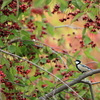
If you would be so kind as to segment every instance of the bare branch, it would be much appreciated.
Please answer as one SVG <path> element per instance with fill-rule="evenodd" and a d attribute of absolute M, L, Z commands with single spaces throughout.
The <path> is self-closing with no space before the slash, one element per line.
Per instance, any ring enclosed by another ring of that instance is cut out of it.
<path fill-rule="evenodd" d="M 77 78 L 72 81 L 67 83 L 68 86 L 71 86 L 76 84 L 77 83 L 81 82 L 81 80 L 87 77 L 97 73 L 100 73 L 100 69 L 95 69 L 97 70 L 90 71 L 81 75 Z M 59 87 L 60 88 L 55 89 L 51 92 L 42 97 L 39 98 L 39 100 L 46 100 L 49 96 L 49 98 L 53 96 L 54 95 L 55 95 L 60 92 L 68 88 L 66 85 L 63 85 Z"/>
<path fill-rule="evenodd" d="M 100 82 L 99 82 L 90 83 L 93 85 L 96 84 L 99 84 Z"/>

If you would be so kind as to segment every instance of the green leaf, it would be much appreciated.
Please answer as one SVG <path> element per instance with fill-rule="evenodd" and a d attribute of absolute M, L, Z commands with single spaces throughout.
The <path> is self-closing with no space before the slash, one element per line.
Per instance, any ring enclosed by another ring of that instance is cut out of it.
<path fill-rule="evenodd" d="M 18 55 L 22 55 L 21 49 L 18 47 L 16 47 L 16 54 Z"/>
<path fill-rule="evenodd" d="M 42 26 L 46 26 L 45 25 L 43 22 L 37 21 L 33 23 L 37 26 L 37 30 L 40 31 L 42 30 Z"/>
<path fill-rule="evenodd" d="M 85 11 L 86 8 L 87 10 L 88 3 L 86 3 L 82 5 L 81 10 L 81 11 Z"/>
<path fill-rule="evenodd" d="M 15 67 L 11 67 L 10 69 L 10 73 L 13 75 L 15 75 L 17 72 Z"/>
<path fill-rule="evenodd" d="M 18 49 L 20 49 L 22 54 L 25 55 L 27 53 L 27 49 L 26 46 L 23 46 Z"/>
<path fill-rule="evenodd" d="M 86 28 L 84 28 L 82 32 L 82 37 L 84 40 L 84 36 L 86 32 Z"/>
<path fill-rule="evenodd" d="M 96 57 L 95 59 L 94 56 L 91 55 L 92 48 L 88 48 L 88 49 L 84 51 L 85 55 L 89 58 L 95 61 L 96 61 Z"/>
<path fill-rule="evenodd" d="M 68 2 L 63 0 L 59 0 L 60 8 L 61 11 L 64 11 L 68 6 Z"/>
<path fill-rule="evenodd" d="M 76 51 L 73 56 L 74 57 L 78 56 L 78 55 L 80 52 L 81 51 Z"/>
<path fill-rule="evenodd" d="M 94 48 L 99 52 L 100 52 L 100 48 L 96 47 Z"/>
<path fill-rule="evenodd" d="M 72 63 L 72 60 L 73 59 L 69 58 L 67 60 L 67 64 L 69 67 Z"/>
<path fill-rule="evenodd" d="M 14 36 L 20 36 L 20 34 L 18 30 L 15 29 L 10 32 L 14 33 Z"/>
<path fill-rule="evenodd" d="M 55 86 L 55 84 L 49 81 L 45 80 L 45 82 L 48 86 L 53 87 Z"/>
<path fill-rule="evenodd" d="M 95 18 L 94 13 L 90 12 L 86 14 L 90 17 L 88 18 L 92 19 L 94 22 Z"/>
<path fill-rule="evenodd" d="M 46 53 L 52 53 L 52 49 L 49 47 L 43 47 L 43 52 Z"/>
<path fill-rule="evenodd" d="M 5 23 L 3 22 L 7 21 L 8 17 L 4 15 L 0 16 L 0 23 Z"/>
<path fill-rule="evenodd" d="M 6 75 L 9 80 L 10 81 L 14 81 L 15 78 L 13 74 L 9 72 L 12 72 L 10 71 L 6 71 Z"/>
<path fill-rule="evenodd" d="M 53 0 L 46 0 L 45 3 L 46 1 L 46 5 L 47 5 Z"/>
<path fill-rule="evenodd" d="M 54 35 L 54 27 L 52 25 L 48 24 L 47 25 L 47 31 L 52 35 Z"/>
<path fill-rule="evenodd" d="M 81 9 L 81 7 L 85 4 L 80 0 L 72 0 L 72 3 L 76 8 Z"/>
<path fill-rule="evenodd" d="M 47 73 L 46 73 L 42 76 L 48 79 L 50 79 L 51 78 L 49 74 Z"/>
<path fill-rule="evenodd" d="M 8 50 L 12 53 L 14 53 L 16 51 L 16 47 L 14 45 L 10 45 L 9 47 L 8 45 Z"/>
<path fill-rule="evenodd" d="M 47 70 L 50 72 L 54 71 L 53 70 L 53 67 L 51 67 Z M 48 66 L 47 64 L 46 66 Z"/>
<path fill-rule="evenodd" d="M 71 23 L 75 21 L 79 18 L 85 13 L 83 11 L 82 13 L 78 13 L 74 18 L 75 19 L 72 19 Z"/>
<path fill-rule="evenodd" d="M 26 36 L 22 36 L 21 39 L 24 40 L 29 40 L 30 38 Z M 25 41 L 24 42 L 25 44 Z"/>
<path fill-rule="evenodd" d="M 17 73 L 16 69 L 13 67 L 12 66 L 7 74 L 7 77 L 9 73 L 9 77 L 11 81 L 14 81 L 16 73 Z"/>
<path fill-rule="evenodd" d="M 14 14 L 10 14 L 12 15 L 9 15 L 9 19 L 15 22 L 19 21 L 18 20 L 17 18 Z"/>
<path fill-rule="evenodd" d="M 79 55 L 75 58 L 78 59 L 80 60 L 82 57 L 82 55 Z"/>
<path fill-rule="evenodd" d="M 1 9 L 2 9 L 9 4 L 12 0 L 3 0 L 3 5 L 2 3 Z"/>
<path fill-rule="evenodd" d="M 0 47 L 5 45 L 3 43 L 0 37 Z"/>
<path fill-rule="evenodd" d="M 45 58 L 41 58 L 40 62 L 45 63 L 46 63 L 46 59 Z"/>
<path fill-rule="evenodd" d="M 35 0 L 34 5 L 36 7 L 41 7 L 43 5 L 44 1 L 45 0 Z"/>
<path fill-rule="evenodd" d="M 27 37 L 30 37 L 30 33 L 28 31 L 22 30 L 21 29 L 21 34 Z"/>
<path fill-rule="evenodd" d="M 39 58 L 35 58 L 31 61 L 34 63 L 38 63 L 40 59 Z"/>
<path fill-rule="evenodd" d="M 77 5 L 80 7 L 82 7 L 84 3 L 80 0 L 76 0 Z"/>
<path fill-rule="evenodd" d="M 1 60 L 2 64 L 6 64 L 7 67 L 10 67 L 10 65 L 9 61 L 5 58 L 3 56 Z"/>
<path fill-rule="evenodd" d="M 85 36 L 84 39 L 84 43 L 87 44 L 91 42 L 91 39 L 87 36 Z"/>
<path fill-rule="evenodd" d="M 92 13 L 93 11 L 94 16 L 98 15 L 99 11 L 100 10 L 96 8 L 92 8 Z"/>
<path fill-rule="evenodd" d="M 57 55 L 55 54 L 51 54 L 50 53 L 49 58 L 51 61 L 52 59 L 57 57 Z"/>
<path fill-rule="evenodd" d="M 29 16 L 30 14 L 30 10 L 25 11 L 24 14 L 23 12 L 24 16 Z"/>
<path fill-rule="evenodd" d="M 30 45 L 34 43 L 33 41 L 23 41 L 23 44 L 28 45 Z M 24 39 L 26 39 L 25 37 Z"/>

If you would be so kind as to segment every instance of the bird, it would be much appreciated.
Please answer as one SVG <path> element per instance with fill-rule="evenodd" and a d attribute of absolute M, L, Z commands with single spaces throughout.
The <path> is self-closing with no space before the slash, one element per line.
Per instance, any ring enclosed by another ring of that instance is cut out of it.
<path fill-rule="evenodd" d="M 86 72 L 93 70 L 87 66 L 83 64 L 82 64 L 80 60 L 76 60 L 75 63 L 76 63 L 76 67 L 79 71 L 83 73 Z"/>

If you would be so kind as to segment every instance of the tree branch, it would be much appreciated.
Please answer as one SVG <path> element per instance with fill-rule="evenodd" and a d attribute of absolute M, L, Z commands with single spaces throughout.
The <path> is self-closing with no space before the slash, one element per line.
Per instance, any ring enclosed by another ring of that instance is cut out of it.
<path fill-rule="evenodd" d="M 81 82 L 81 80 L 87 77 L 97 73 L 100 73 L 100 69 L 95 69 L 97 70 L 90 71 L 85 73 L 81 75 L 77 78 L 72 81 L 67 83 L 68 86 L 71 86 L 76 84 L 77 83 Z M 46 100 L 48 98 L 53 97 L 51 96 L 55 95 L 60 92 L 68 88 L 66 85 L 63 85 L 59 87 L 60 88 L 55 89 L 51 92 L 42 97 L 39 98 L 39 100 Z"/>
<path fill-rule="evenodd" d="M 11 56 L 19 58 L 22 60 L 26 61 L 30 63 L 40 69 L 46 72 L 54 77 L 62 83 L 65 85 L 63 86 L 67 86 L 66 87 L 71 89 L 81 100 L 85 100 L 79 95 L 78 96 L 78 92 L 77 94 L 76 91 L 71 88 L 68 84 L 63 81 L 58 77 L 53 74 L 47 70 L 32 62 L 19 56 L 15 54 L 10 53 L 1 49 L 0 50 L 0 51 Z M 54 92 L 51 94 L 54 95 Z M 39 100 L 43 100 L 45 99 L 41 99 Z"/>

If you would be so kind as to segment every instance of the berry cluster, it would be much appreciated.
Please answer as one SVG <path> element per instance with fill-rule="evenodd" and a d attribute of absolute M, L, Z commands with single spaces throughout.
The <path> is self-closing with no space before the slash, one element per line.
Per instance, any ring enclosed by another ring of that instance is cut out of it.
<path fill-rule="evenodd" d="M 23 4 L 19 6 L 22 12 L 25 12 L 28 7 L 27 5 Z"/>
<path fill-rule="evenodd" d="M 63 22 L 69 19 L 74 17 L 75 16 L 80 13 L 80 10 L 76 10 L 75 12 L 68 13 L 67 17 L 65 18 L 59 19 L 59 21 Z M 71 9 L 72 9 L 72 8 L 71 7 Z"/>
<path fill-rule="evenodd" d="M 56 12 L 60 13 L 59 12 L 60 5 L 56 4 L 53 9 L 52 14 L 56 13 Z"/>
<path fill-rule="evenodd" d="M 5 92 L 5 90 L 4 92 L 5 88 L 2 88 L 1 92 L 5 95 L 6 99 L 7 100 L 15 100 L 13 99 L 20 100 L 27 100 L 27 99 L 23 97 L 23 92 Z"/>
<path fill-rule="evenodd" d="M 23 75 L 25 78 L 25 75 L 29 74 L 31 71 L 30 69 L 24 70 L 24 66 L 16 66 L 17 71 L 18 73 Z"/>
<path fill-rule="evenodd" d="M 68 72 L 62 72 L 61 75 L 65 77 L 66 78 L 67 78 L 73 75 L 75 71 L 69 71 L 71 72 L 66 73 Z"/>
<path fill-rule="evenodd" d="M 43 9 L 41 8 L 34 8 L 30 10 L 32 11 L 31 12 L 37 15 L 37 14 L 41 16 L 43 15 Z"/>
<path fill-rule="evenodd" d="M 18 10 L 14 9 L 11 10 L 7 9 L 3 9 L 0 11 L 2 11 L 4 15 L 8 16 L 12 14 L 16 15 L 16 11 Z"/>
<path fill-rule="evenodd" d="M 15 30 L 20 30 L 21 29 L 17 23 L 9 21 L 7 21 L 3 23 L 0 23 L 0 28 L 1 26 L 0 32 L 0 34 L 1 32 L 0 37 L 6 37 L 10 35 L 11 35 L 15 34 L 11 32 L 8 30 L 17 29 Z M 10 23 L 10 24 L 9 25 L 9 23 Z"/>
<path fill-rule="evenodd" d="M 89 43 L 87 44 L 91 46 L 91 48 L 95 48 L 96 46 L 96 44 L 92 41 Z M 84 41 L 81 40 L 80 42 L 81 48 L 86 47 L 88 46 L 86 45 L 85 47 Z"/>
<path fill-rule="evenodd" d="M 30 20 L 29 22 L 28 20 L 27 26 L 28 28 L 33 30 L 33 32 L 36 28 L 36 26 L 34 24 L 34 20 Z"/>
<path fill-rule="evenodd" d="M 93 19 L 88 18 L 88 16 L 84 16 L 83 19 L 83 20 L 87 21 L 85 25 L 83 26 L 86 28 L 92 27 L 94 29 L 91 29 L 91 32 L 96 32 L 96 29 L 98 29 L 99 31 L 100 27 L 100 19 L 97 15 L 95 21 L 91 20 Z"/>
<path fill-rule="evenodd" d="M 17 2 L 18 1 L 14 0 L 10 3 L 9 2 L 9 7 L 13 9 L 15 9 L 17 6 Z"/>
<path fill-rule="evenodd" d="M 34 75 L 36 77 L 40 75 L 42 75 L 42 73 L 38 70 L 40 69 L 36 69 L 36 71 Z"/>
<path fill-rule="evenodd" d="M 3 71 L 0 71 L 0 82 L 2 83 L 4 79 L 5 76 L 6 78 L 6 76 Z"/>

